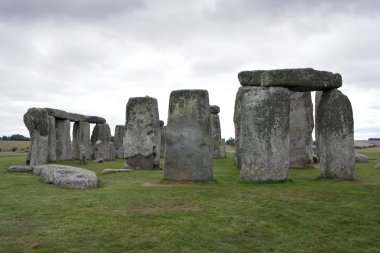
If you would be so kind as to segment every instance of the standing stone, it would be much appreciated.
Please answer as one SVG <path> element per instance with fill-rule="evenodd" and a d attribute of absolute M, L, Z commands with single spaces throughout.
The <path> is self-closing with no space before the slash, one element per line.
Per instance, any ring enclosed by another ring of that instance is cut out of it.
<path fill-rule="evenodd" d="M 81 152 L 80 146 L 83 145 L 86 153 L 86 157 L 90 157 L 91 152 L 90 133 L 90 124 L 87 122 L 75 122 L 73 126 L 73 159 L 77 160 L 80 159 L 82 150 Z"/>
<path fill-rule="evenodd" d="M 31 140 L 31 144 L 29 150 L 26 163 L 31 166 L 40 165 L 46 164 L 48 160 L 49 146 L 49 121 L 48 114 L 46 109 L 38 108 L 30 108 L 24 115 L 23 119 L 25 124 L 28 129 L 30 136 Z"/>
<path fill-rule="evenodd" d="M 49 147 L 48 156 L 48 161 L 55 161 L 56 159 L 56 134 L 55 117 L 51 116 L 48 117 L 49 123 L 49 138 L 48 143 Z"/>
<path fill-rule="evenodd" d="M 160 160 L 160 128 L 159 121 L 158 104 L 156 99 L 151 97 L 145 96 L 147 97 L 138 97 L 130 98 L 126 107 L 126 129 L 123 141 L 124 153 L 124 158 L 126 158 L 126 167 L 146 169 L 151 168 L 158 168 Z"/>
<path fill-rule="evenodd" d="M 220 110 L 219 106 L 213 105 L 211 107 L 210 105 L 211 121 L 211 125 L 213 144 L 213 158 L 223 158 L 221 152 L 222 154 L 221 147 L 221 132 L 220 121 L 218 113 L 220 112 Z"/>
<path fill-rule="evenodd" d="M 241 102 L 240 132 L 241 172 L 241 180 L 248 181 L 285 180 L 287 176 L 289 164 L 289 150 L 290 146 L 289 137 L 289 122 L 290 96 L 288 88 L 276 87 L 252 87 L 251 90 L 245 93 Z"/>
<path fill-rule="evenodd" d="M 311 92 L 290 92 L 290 113 L 289 117 L 290 145 L 290 167 L 296 167 L 301 168 L 309 165 L 313 163 L 312 153 L 313 141 L 312 136 L 312 132 L 314 127 L 313 112 L 313 106 L 311 98 Z"/>
<path fill-rule="evenodd" d="M 125 157 L 124 156 L 123 141 L 123 139 L 125 131 L 125 126 L 123 125 L 116 125 L 115 130 L 114 138 L 115 152 L 115 157 L 116 159 Z"/>
<path fill-rule="evenodd" d="M 317 122 L 320 160 L 320 172 L 322 178 L 337 179 L 353 179 L 355 172 L 354 138 L 354 125 L 352 108 L 349 99 L 337 89 L 333 89 L 328 91 L 323 92 L 321 99 L 318 106 L 317 115 Z"/>
<path fill-rule="evenodd" d="M 94 160 L 101 159 L 99 158 L 106 160 L 110 160 L 109 153 L 109 143 L 111 140 L 111 133 L 109 125 L 106 123 L 103 124 L 99 123 L 100 124 L 96 124 L 93 130 L 91 137 L 91 145 L 92 149 L 91 158 Z"/>
<path fill-rule="evenodd" d="M 318 158 L 319 160 L 319 145 L 318 136 L 319 136 L 317 124 L 318 124 L 316 119 L 318 111 L 318 106 L 322 96 L 323 92 L 324 91 L 316 91 L 315 94 L 315 134 L 314 132 L 315 136 L 316 146 L 315 154 Z"/>
<path fill-rule="evenodd" d="M 244 86 L 239 88 L 237 94 L 236 93 L 234 112 L 234 118 L 233 118 L 235 129 L 235 163 L 236 165 L 240 170 L 241 166 L 241 153 L 240 136 L 240 132 L 241 126 L 240 122 L 241 120 L 242 100 L 245 94 L 253 89 L 253 87 L 251 86 Z"/>
<path fill-rule="evenodd" d="M 212 162 L 213 151 L 211 133 L 211 119 L 209 101 L 209 96 L 207 90 L 177 90 L 171 92 L 170 96 L 168 117 L 166 133 L 166 144 L 165 159 L 164 178 L 174 180 L 208 180 L 212 178 L 213 172 L 213 160 Z"/>
<path fill-rule="evenodd" d="M 161 136 L 160 145 L 160 157 L 162 157 L 163 159 L 165 152 L 165 140 L 166 130 L 166 126 L 164 126 L 164 121 L 161 121 L 160 119 L 160 132 Z"/>
<path fill-rule="evenodd" d="M 221 158 L 225 158 L 226 156 L 226 146 L 225 139 L 223 138 L 221 139 L 220 148 L 220 153 L 219 157 Z"/>
<path fill-rule="evenodd" d="M 115 146 L 114 142 L 110 141 L 109 144 L 108 152 L 109 152 L 107 157 L 108 157 L 109 160 L 114 160 L 115 158 Z"/>
<path fill-rule="evenodd" d="M 70 134 L 70 121 L 68 120 L 64 120 L 56 118 L 56 159 L 59 160 L 71 160 L 72 158 L 72 146 Z"/>
<path fill-rule="evenodd" d="M 80 156 L 80 164 L 85 165 L 87 162 L 87 160 L 89 156 L 87 155 L 88 153 L 88 149 L 84 146 L 86 145 L 81 144 L 80 146 L 79 144 Z"/>

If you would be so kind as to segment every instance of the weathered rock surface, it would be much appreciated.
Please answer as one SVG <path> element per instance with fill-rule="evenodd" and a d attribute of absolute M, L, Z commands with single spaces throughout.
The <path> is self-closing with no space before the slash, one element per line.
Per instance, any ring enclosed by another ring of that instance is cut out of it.
<path fill-rule="evenodd" d="M 220 153 L 219 157 L 221 158 L 225 158 L 226 156 L 226 146 L 225 139 L 223 138 L 221 139 L 220 148 Z"/>
<path fill-rule="evenodd" d="M 314 127 L 313 110 L 313 106 L 310 92 L 290 92 L 290 108 L 289 123 L 290 145 L 290 167 L 296 167 L 301 168 L 309 165 L 313 163 L 312 153 L 313 141 L 312 136 L 312 132 Z"/>
<path fill-rule="evenodd" d="M 238 89 L 235 100 L 234 115 L 233 122 L 234 120 L 235 132 L 235 162 L 237 167 L 241 169 L 241 153 L 240 136 L 240 132 L 241 126 L 240 122 L 241 120 L 242 100 L 245 94 L 253 89 L 253 87 L 245 86 L 243 86 Z"/>
<path fill-rule="evenodd" d="M 316 154 L 319 158 L 319 143 L 318 136 L 319 136 L 317 124 L 318 124 L 316 119 L 318 110 L 318 106 L 322 96 L 323 92 L 324 91 L 316 91 L 315 94 L 315 122 L 315 132 L 314 130 L 316 145 L 316 152 L 313 153 Z"/>
<path fill-rule="evenodd" d="M 79 144 L 79 149 L 80 155 L 79 160 L 80 158 L 80 164 L 84 165 L 87 164 L 87 160 L 89 159 L 88 153 L 88 149 L 87 151 L 86 148 L 82 143 L 80 146 Z"/>
<path fill-rule="evenodd" d="M 86 153 L 86 157 L 90 158 L 91 152 L 90 131 L 90 124 L 87 122 L 75 122 L 73 126 L 73 144 L 72 142 L 73 150 L 73 159 L 77 160 L 80 159 L 82 150 L 81 151 L 80 147 L 82 144 Z"/>
<path fill-rule="evenodd" d="M 124 172 L 130 172 L 134 170 L 130 169 L 115 169 L 107 168 L 103 170 L 102 173 L 104 175 L 113 173 Z"/>
<path fill-rule="evenodd" d="M 162 159 L 165 155 L 165 140 L 166 130 L 166 126 L 163 125 L 164 122 L 162 120 L 162 126 L 161 124 L 161 120 L 160 123 L 160 130 L 161 134 L 159 135 L 161 135 L 160 148 L 160 157 L 162 157 Z"/>
<path fill-rule="evenodd" d="M 123 125 L 116 125 L 115 128 L 114 140 L 115 150 L 115 158 L 124 158 L 123 140 L 125 131 L 125 126 Z"/>
<path fill-rule="evenodd" d="M 334 74 L 330 72 L 325 71 L 321 71 L 315 70 L 311 68 L 300 68 L 298 69 L 287 69 L 269 70 L 262 73 L 261 78 L 261 86 L 267 87 L 270 86 L 276 86 L 287 87 L 291 90 L 296 91 L 321 91 L 328 90 L 334 88 L 338 88 L 342 86 L 342 78 L 340 74 Z"/>
<path fill-rule="evenodd" d="M 255 70 L 253 71 L 242 71 L 238 73 L 238 77 L 239 81 L 242 86 L 260 86 L 261 84 L 261 74 L 265 72 L 265 70 Z"/>
<path fill-rule="evenodd" d="M 265 181 L 270 180 L 277 181 L 286 180 L 289 166 L 289 122 L 290 96 L 288 88 L 276 87 L 251 87 L 251 90 L 245 93 L 241 102 L 240 131 L 241 172 L 240 174 L 242 181 Z"/>
<path fill-rule="evenodd" d="M 48 160 L 49 148 L 49 118 L 47 110 L 43 108 L 30 108 L 24 115 L 24 123 L 28 129 L 29 133 L 30 133 L 31 143 L 28 154 L 27 159 L 27 164 L 32 166 L 46 164 Z"/>
<path fill-rule="evenodd" d="M 213 142 L 213 158 L 223 158 L 223 155 L 221 149 L 221 144 L 222 146 L 221 139 L 221 130 L 220 121 L 218 113 L 220 112 L 220 110 L 219 106 L 213 105 L 211 107 L 210 105 L 211 121 L 212 140 Z"/>
<path fill-rule="evenodd" d="M 33 172 L 34 168 L 34 166 L 22 165 L 13 165 L 8 168 L 8 172 Z"/>
<path fill-rule="evenodd" d="M 43 182 L 50 183 L 59 186 L 67 188 L 74 188 L 78 189 L 93 188 L 98 186 L 98 179 L 95 173 L 89 170 L 84 169 L 70 166 L 59 165 L 53 164 L 38 166 L 38 172 Z"/>
<path fill-rule="evenodd" d="M 60 119 L 56 118 L 56 159 L 59 160 L 71 160 L 73 156 L 71 139 L 70 130 L 70 121 L 66 119 Z"/>
<path fill-rule="evenodd" d="M 85 122 L 97 124 L 102 124 L 106 123 L 106 120 L 104 118 L 96 116 L 88 116 L 75 113 L 70 113 L 62 110 L 50 108 L 45 108 L 48 112 L 49 116 L 52 116 L 58 118 L 58 119 L 67 120 L 74 122 Z"/>
<path fill-rule="evenodd" d="M 338 90 L 335 89 L 323 92 L 317 111 L 316 123 L 318 130 L 318 134 L 320 163 L 321 178 L 342 179 L 353 179 L 355 172 L 354 138 L 353 124 L 354 125 L 352 109 L 349 99 Z"/>
<path fill-rule="evenodd" d="M 380 163 L 379 163 L 375 165 L 374 168 L 376 169 L 380 169 Z"/>
<path fill-rule="evenodd" d="M 207 90 L 178 90 L 170 92 L 169 111 L 166 133 L 166 150 L 165 155 L 164 178 L 174 180 L 208 180 L 212 178 L 213 172 L 213 163 L 212 159 L 213 151 L 211 133 L 211 118 L 209 102 L 209 96 Z"/>
<path fill-rule="evenodd" d="M 108 124 L 96 124 L 93 130 L 91 137 L 91 145 L 92 149 L 91 158 L 94 160 L 101 158 L 105 160 L 110 160 L 109 153 L 109 143 L 111 140 L 111 133 L 110 128 Z"/>
<path fill-rule="evenodd" d="M 48 117 L 49 124 L 49 128 L 48 147 L 48 161 L 55 161 L 56 159 L 56 132 L 55 117 L 51 116 Z"/>
<path fill-rule="evenodd" d="M 357 153 L 355 153 L 355 162 L 360 163 L 367 163 L 368 161 L 368 156 L 363 154 Z"/>
<path fill-rule="evenodd" d="M 133 168 L 138 167 L 143 169 L 146 168 L 150 168 L 159 167 L 160 151 L 160 128 L 158 108 L 157 100 L 154 98 L 146 96 L 147 97 L 138 97 L 130 98 L 126 107 L 126 125 L 123 143 L 124 153 L 124 158 L 126 158 L 126 163 Z"/>

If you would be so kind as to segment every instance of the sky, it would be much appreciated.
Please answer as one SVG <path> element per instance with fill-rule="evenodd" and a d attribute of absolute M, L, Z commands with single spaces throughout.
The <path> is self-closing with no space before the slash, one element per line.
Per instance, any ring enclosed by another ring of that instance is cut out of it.
<path fill-rule="evenodd" d="M 116 124 L 125 124 L 125 107 L 130 97 L 150 96 L 158 99 L 160 117 L 166 125 L 170 92 L 179 89 L 208 89 L 211 104 L 219 105 L 222 133 L 222 138 L 234 137 L 233 115 L 235 95 L 240 85 L 236 75 L 243 70 L 293 68 L 309 67 L 342 74 L 343 86 L 339 89 L 351 99 L 354 115 L 355 139 L 366 139 L 380 136 L 380 1 L 374 0 L 312 0 L 138 0 L 0 0 L 0 136 L 16 134 L 30 136 L 23 122 L 23 116 L 29 107 L 49 107 L 77 113 L 105 117 L 113 132 Z"/>

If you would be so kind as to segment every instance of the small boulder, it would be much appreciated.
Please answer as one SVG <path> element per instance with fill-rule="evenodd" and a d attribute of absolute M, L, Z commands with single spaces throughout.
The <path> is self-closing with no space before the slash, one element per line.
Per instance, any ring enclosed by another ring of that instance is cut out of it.
<path fill-rule="evenodd" d="M 360 163 L 367 163 L 368 161 L 368 156 L 364 155 L 365 154 L 355 153 L 355 162 Z"/>
<path fill-rule="evenodd" d="M 40 176 L 43 182 L 50 183 L 62 187 L 67 188 L 78 189 L 93 188 L 98 186 L 98 179 L 95 173 L 92 171 L 80 168 L 70 166 L 51 164 L 48 165 L 36 166 L 38 168 Z"/>
<path fill-rule="evenodd" d="M 8 172 L 33 172 L 34 166 L 20 165 L 13 165 L 8 168 Z"/>
<path fill-rule="evenodd" d="M 380 169 L 380 163 L 378 163 L 373 167 L 376 169 Z"/>
<path fill-rule="evenodd" d="M 107 168 L 103 170 L 102 173 L 103 175 L 108 174 L 120 172 L 130 172 L 133 170 L 131 169 L 117 169 Z"/>

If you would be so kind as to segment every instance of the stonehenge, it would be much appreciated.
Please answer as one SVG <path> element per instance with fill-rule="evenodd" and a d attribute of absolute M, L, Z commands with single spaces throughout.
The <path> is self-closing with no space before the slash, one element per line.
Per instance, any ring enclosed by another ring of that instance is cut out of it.
<path fill-rule="evenodd" d="M 165 140 L 166 144 L 164 172 L 164 178 L 171 180 L 198 180 L 202 181 L 212 179 L 213 173 L 213 150 L 211 134 L 211 118 L 209 100 L 209 95 L 207 90 L 176 90 L 171 92 L 169 102 L 169 108 L 168 117 Z"/>
<path fill-rule="evenodd" d="M 218 113 L 220 112 L 220 110 L 219 106 L 215 105 L 211 105 L 210 107 L 211 119 L 211 126 L 213 145 L 213 158 L 224 158 L 225 156 L 225 146 L 222 142 L 220 121 Z"/>
<path fill-rule="evenodd" d="M 355 174 L 353 144 L 353 116 L 350 101 L 337 89 L 342 86 L 342 75 L 324 71 L 320 71 L 309 68 L 302 69 L 290 69 L 243 71 L 238 74 L 238 78 L 241 85 L 236 95 L 234 117 L 236 154 L 235 158 L 237 167 L 241 169 L 240 174 L 243 181 L 285 180 L 289 167 L 303 167 L 312 163 L 312 139 L 311 134 L 314 126 L 310 91 L 317 91 L 316 108 L 316 135 L 317 147 L 320 158 L 320 176 L 324 178 L 345 179 L 353 179 Z"/>
<path fill-rule="evenodd" d="M 163 158 L 165 154 L 165 140 L 166 130 L 166 126 L 164 125 L 164 121 L 161 121 L 160 119 L 160 134 L 161 138 L 160 143 L 160 157 Z"/>
<path fill-rule="evenodd" d="M 94 148 L 90 144 L 90 123 L 101 125 L 106 125 L 104 118 L 95 116 L 88 116 L 74 113 L 70 113 L 62 110 L 50 108 L 30 108 L 24 115 L 24 122 L 29 132 L 31 139 L 31 144 L 28 153 L 26 163 L 31 166 L 43 165 L 48 163 L 48 161 L 77 159 L 84 160 L 94 157 Z M 109 147 L 110 132 L 107 136 L 100 137 L 97 134 L 97 139 L 107 142 L 106 146 Z M 74 140 L 71 141 L 70 127 L 70 122 L 74 122 L 72 135 Z M 108 157 L 104 157 L 106 160 Z"/>
<path fill-rule="evenodd" d="M 123 140 L 124 156 L 126 160 L 126 167 L 145 169 L 159 168 L 160 164 L 160 144 L 161 138 L 159 117 L 157 100 L 154 98 L 146 96 L 147 97 L 134 97 L 129 99 L 126 108 L 126 119 L 125 132 Z"/>
<path fill-rule="evenodd" d="M 123 125 L 116 125 L 115 128 L 114 137 L 115 153 L 115 157 L 116 159 L 120 158 L 124 158 L 123 139 L 124 138 L 125 126 Z"/>

